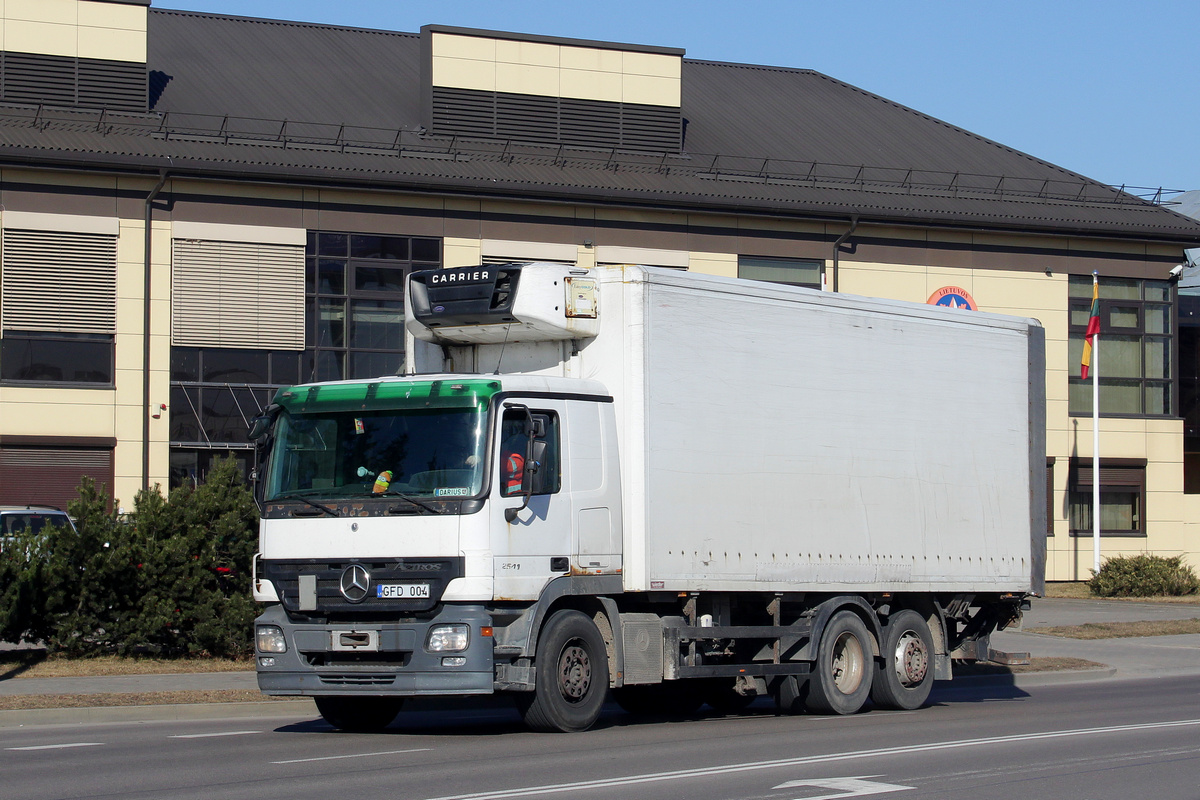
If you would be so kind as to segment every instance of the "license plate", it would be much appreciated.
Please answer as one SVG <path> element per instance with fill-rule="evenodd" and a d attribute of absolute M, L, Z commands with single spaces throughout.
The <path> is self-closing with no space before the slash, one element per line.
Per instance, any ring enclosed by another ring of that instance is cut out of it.
<path fill-rule="evenodd" d="M 404 584 L 376 584 L 376 598 L 395 599 L 411 599 L 430 598 L 431 584 L 427 583 L 408 583 Z"/>

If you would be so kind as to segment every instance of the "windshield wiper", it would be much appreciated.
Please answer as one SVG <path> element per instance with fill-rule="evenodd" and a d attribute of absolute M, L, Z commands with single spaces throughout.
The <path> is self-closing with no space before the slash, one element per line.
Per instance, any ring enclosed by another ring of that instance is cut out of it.
<path fill-rule="evenodd" d="M 390 489 L 380 493 L 371 493 L 375 496 L 382 496 L 397 497 L 432 513 L 439 514 L 443 513 L 442 510 L 423 501 L 402 493 Z"/>
<path fill-rule="evenodd" d="M 333 516 L 338 517 L 343 516 L 336 509 L 336 507 L 332 508 L 325 506 L 308 499 L 301 494 L 295 493 L 296 494 L 281 495 L 274 498 L 274 500 L 298 500 L 320 511 Z"/>

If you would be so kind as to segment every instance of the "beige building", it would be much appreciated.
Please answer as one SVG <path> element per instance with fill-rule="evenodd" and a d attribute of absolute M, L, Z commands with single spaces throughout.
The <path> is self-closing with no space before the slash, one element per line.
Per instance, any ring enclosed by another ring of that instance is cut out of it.
<path fill-rule="evenodd" d="M 428 26 L 418 33 L 398 33 L 155 10 L 144 0 L 3 0 L 0 73 L 0 503 L 67 502 L 83 474 L 103 480 L 126 507 L 142 487 L 200 480 L 214 457 L 230 453 L 251 464 L 245 426 L 281 384 L 394 373 L 403 365 L 403 279 L 409 270 L 511 260 L 647 264 L 1038 318 L 1047 329 L 1049 580 L 1087 578 L 1091 564 L 1091 394 L 1077 376 L 1094 270 L 1100 276 L 1103 326 L 1100 350 L 1103 553 L 1182 553 L 1200 567 L 1200 434 L 1188 420 L 1199 383 L 1196 334 L 1181 309 L 1172 270 L 1200 240 L 1200 223 L 814 72 L 689 60 L 677 49 Z M 973 432 L 946 430 L 947 448 Z"/>

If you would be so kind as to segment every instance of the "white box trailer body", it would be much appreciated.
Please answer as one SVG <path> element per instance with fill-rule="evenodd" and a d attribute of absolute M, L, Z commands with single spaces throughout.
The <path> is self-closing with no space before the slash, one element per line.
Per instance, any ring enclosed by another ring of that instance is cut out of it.
<path fill-rule="evenodd" d="M 619 557 L 627 591 L 835 591 L 1040 591 L 1045 547 L 1044 342 L 1042 327 L 1032 320 L 637 266 L 591 270 L 599 285 L 599 332 L 565 355 L 563 342 L 526 343 L 527 332 L 497 331 L 469 348 L 451 348 L 453 362 L 484 372 L 509 369 L 600 381 L 614 396 L 620 447 L 624 524 Z M 561 286 L 571 269 L 545 265 Z M 441 352 L 421 366 L 441 371 Z"/>
<path fill-rule="evenodd" d="M 1046 524 L 1044 346 L 1041 325 L 1031 320 L 636 266 L 591 268 L 535 262 L 437 270 L 411 274 L 407 286 L 407 375 L 281 389 L 260 425 L 262 523 L 254 595 L 266 605 L 256 624 L 259 684 L 270 695 L 314 695 L 324 717 L 340 728 L 374 728 L 390 723 L 405 696 L 513 692 L 529 724 L 543 730 L 580 730 L 595 722 L 608 689 L 630 711 L 686 711 L 702 703 L 729 709 L 769 693 L 782 709 L 854 713 L 868 700 L 892 709 L 921 706 L 933 680 L 951 677 L 951 658 L 989 659 L 988 634 L 1018 619 L 1027 597 L 1041 592 Z"/>

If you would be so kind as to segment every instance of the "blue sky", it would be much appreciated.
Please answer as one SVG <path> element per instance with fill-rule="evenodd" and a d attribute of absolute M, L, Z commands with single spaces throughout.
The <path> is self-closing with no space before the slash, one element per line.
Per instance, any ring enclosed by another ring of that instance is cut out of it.
<path fill-rule="evenodd" d="M 811 68 L 1095 179 L 1116 185 L 1184 190 L 1200 189 L 1200 74 L 1191 44 L 1200 28 L 1200 2 L 1156 0 L 1113 2 L 1106 0 L 1009 0 L 1005 3 L 860 0 L 856 3 L 800 0 L 744 0 L 737 2 L 658 0 L 589 2 L 522 0 L 152 0 L 155 7 L 416 32 L 427 23 L 684 48 L 688 58 Z"/>

